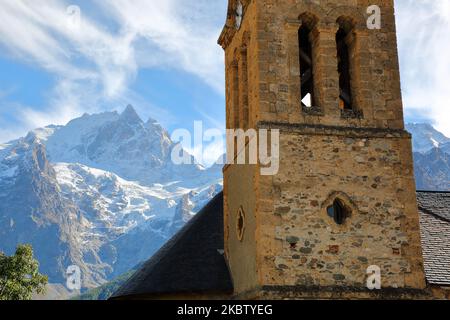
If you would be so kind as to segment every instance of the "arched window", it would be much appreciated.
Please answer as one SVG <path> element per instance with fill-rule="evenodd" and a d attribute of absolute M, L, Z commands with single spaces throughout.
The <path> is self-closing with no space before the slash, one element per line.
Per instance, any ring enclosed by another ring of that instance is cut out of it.
<path fill-rule="evenodd" d="M 339 105 L 342 110 L 353 110 L 352 94 L 351 87 L 351 78 L 350 67 L 351 69 L 350 52 L 349 47 L 347 41 L 348 36 L 351 31 L 353 27 L 347 20 L 342 19 L 338 21 L 339 24 L 339 28 L 336 34 L 337 56 L 338 62 L 339 84 Z"/>
<path fill-rule="evenodd" d="M 232 129 L 236 129 L 239 128 L 239 108 L 240 110 L 239 103 L 240 103 L 239 98 L 239 71 L 238 62 L 234 61 L 232 65 L 232 107 Z"/>
<path fill-rule="evenodd" d="M 240 207 L 238 211 L 237 217 L 236 224 L 237 237 L 239 241 L 243 241 L 245 230 L 245 213 L 242 207 Z"/>
<path fill-rule="evenodd" d="M 242 116 L 240 122 L 242 129 L 247 130 L 249 126 L 249 112 L 248 81 L 248 51 L 246 47 L 241 48 L 241 64 L 240 68 L 241 76 L 241 90 L 242 90 L 240 99 Z"/>
<path fill-rule="evenodd" d="M 298 32 L 299 51 L 300 67 L 301 95 L 301 102 L 303 108 L 310 108 L 315 105 L 314 94 L 314 77 L 313 66 L 312 47 L 310 35 L 311 33 L 311 27 L 304 23 L 300 28 Z"/>

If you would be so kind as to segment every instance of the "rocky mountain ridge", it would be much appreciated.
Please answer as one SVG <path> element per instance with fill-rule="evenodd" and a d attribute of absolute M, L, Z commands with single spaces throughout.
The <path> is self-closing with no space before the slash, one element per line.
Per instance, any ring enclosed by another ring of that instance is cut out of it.
<path fill-rule="evenodd" d="M 221 172 L 213 169 L 206 169 L 197 164 L 181 166 L 174 165 L 169 157 L 176 144 L 171 141 L 167 132 L 154 120 L 143 122 L 132 107 L 128 106 L 121 114 L 114 112 L 83 116 L 73 120 L 64 126 L 51 126 L 34 130 L 25 137 L 0 145 L 0 249 L 9 255 L 18 243 L 29 243 L 33 245 L 43 273 L 48 274 L 52 283 L 65 284 L 67 266 L 78 265 L 82 272 L 83 288 L 95 287 L 128 270 L 151 255 L 222 188 Z"/>

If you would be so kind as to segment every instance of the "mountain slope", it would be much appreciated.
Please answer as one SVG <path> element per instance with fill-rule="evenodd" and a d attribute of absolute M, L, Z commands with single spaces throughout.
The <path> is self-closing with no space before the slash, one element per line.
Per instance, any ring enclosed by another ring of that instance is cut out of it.
<path fill-rule="evenodd" d="M 41 264 L 41 272 L 48 274 L 52 283 L 65 284 L 67 266 L 78 265 L 82 272 L 83 288 L 95 287 L 125 272 L 143 260 L 147 259 L 193 215 L 195 211 L 221 190 L 221 172 L 217 170 L 207 170 L 198 165 L 184 166 L 175 166 L 170 159 L 171 153 L 175 146 L 164 129 L 153 120 L 143 123 L 132 107 L 128 106 L 122 114 L 112 112 L 94 115 L 85 115 L 70 122 L 65 126 L 51 126 L 34 130 L 25 137 L 0 145 L 0 250 L 11 254 L 18 243 L 31 243 Z"/>
<path fill-rule="evenodd" d="M 415 123 L 413 124 L 407 124 L 406 129 L 412 134 L 413 138 L 413 148 L 414 152 L 421 153 L 425 153 L 429 151 L 434 148 L 441 148 L 446 144 L 450 144 L 450 139 L 440 132 L 434 129 L 432 125 L 425 123 Z"/>
<path fill-rule="evenodd" d="M 441 146 L 441 148 L 445 153 L 450 154 L 450 142 L 448 143 L 446 143 Z"/>
<path fill-rule="evenodd" d="M 415 163 L 415 172 L 417 189 L 421 190 L 425 190 L 446 191 L 450 190 L 450 155 L 438 148 L 435 148 L 424 154 L 420 153 L 414 153 Z"/>
<path fill-rule="evenodd" d="M 77 246 L 70 246 L 70 242 L 75 242 L 73 235 L 78 225 L 71 222 L 72 218 L 75 222 L 79 217 L 79 211 L 73 203 L 64 200 L 61 196 L 56 179 L 56 172 L 48 161 L 44 146 L 36 142 L 33 136 L 29 136 L 19 141 L 2 152 L 4 157 L 2 162 L 3 172 L 0 178 L 0 250 L 9 253 L 13 252 L 18 243 L 31 243 L 35 250 L 36 257 L 41 263 L 41 268 L 55 281 L 63 281 L 64 266 L 69 263 L 77 263 L 80 253 Z M 15 173 L 5 175 L 4 172 Z M 5 169 L 7 167 L 15 169 Z"/>
<path fill-rule="evenodd" d="M 131 181 L 136 181 L 144 185 L 173 183 L 176 177 L 182 177 L 181 181 L 176 181 L 175 186 L 191 188 L 198 186 L 192 183 L 192 179 L 202 179 L 205 183 L 208 177 L 200 175 L 205 169 L 198 165 L 174 165 L 171 159 L 171 154 L 176 145 L 170 139 L 167 132 L 151 118 L 145 123 L 141 120 L 132 107 L 128 106 L 122 114 L 111 112 L 94 115 L 87 115 L 71 121 L 65 126 L 53 126 L 33 131 L 39 139 L 44 143 L 48 151 L 50 162 L 55 163 L 78 163 L 90 167 L 112 172 L 124 179 Z M 188 154 L 194 164 L 195 159 Z"/>
<path fill-rule="evenodd" d="M 429 124 L 408 124 L 407 129 L 412 133 L 413 137 L 414 164 L 417 189 L 435 191 L 450 191 L 450 139 L 436 130 Z"/>
<path fill-rule="evenodd" d="M 130 279 L 133 274 L 139 269 L 140 265 L 119 276 L 101 286 L 89 290 L 83 294 L 79 296 L 72 298 L 72 300 L 107 300 L 129 279 Z"/>

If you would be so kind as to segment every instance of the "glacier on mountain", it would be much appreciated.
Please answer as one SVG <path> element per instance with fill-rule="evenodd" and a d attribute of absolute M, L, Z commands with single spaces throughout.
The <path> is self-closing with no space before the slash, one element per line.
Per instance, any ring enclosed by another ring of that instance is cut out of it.
<path fill-rule="evenodd" d="M 65 270 L 70 265 L 78 265 L 83 273 L 83 287 L 94 287 L 131 268 L 149 257 L 177 231 L 203 206 L 222 189 L 221 169 L 217 166 L 207 169 L 199 165 L 174 165 L 170 158 L 172 149 L 176 146 L 166 131 L 153 118 L 144 123 L 131 105 L 121 113 L 112 112 L 90 115 L 86 114 L 71 121 L 66 126 L 50 126 L 33 130 L 25 137 L 0 145 L 0 250 L 10 254 L 18 243 L 31 243 L 41 264 L 42 272 L 48 274 L 52 283 L 65 283 Z"/>

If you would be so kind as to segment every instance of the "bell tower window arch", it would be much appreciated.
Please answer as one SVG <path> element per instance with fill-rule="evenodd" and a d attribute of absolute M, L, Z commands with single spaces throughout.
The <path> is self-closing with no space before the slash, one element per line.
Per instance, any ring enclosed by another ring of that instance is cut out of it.
<path fill-rule="evenodd" d="M 249 103 L 249 87 L 248 80 L 249 82 L 248 71 L 248 50 L 246 44 L 242 46 L 240 54 L 239 77 L 240 81 L 239 86 L 240 86 L 239 108 L 240 128 L 245 130 L 249 129 L 250 116 Z"/>
<path fill-rule="evenodd" d="M 235 59 L 232 63 L 232 108 L 231 117 L 232 117 L 231 121 L 232 125 L 231 128 L 234 129 L 238 129 L 240 126 L 239 119 L 240 107 L 239 86 L 240 88 L 239 79 L 239 64 L 237 60 Z"/>
<path fill-rule="evenodd" d="M 300 71 L 300 90 L 301 94 L 300 98 L 303 111 L 304 109 L 308 110 L 316 106 L 316 101 L 314 77 L 314 67 L 313 50 L 312 33 L 318 20 L 314 16 L 308 13 L 303 13 L 299 18 L 301 22 L 300 28 L 298 30 L 299 59 Z"/>
<path fill-rule="evenodd" d="M 303 107 L 311 108 L 314 104 L 314 86 L 313 75 L 312 50 L 312 46 L 309 37 L 311 30 L 307 26 L 303 25 L 299 28 L 298 34 L 299 40 L 300 49 L 299 47 L 300 70 L 301 92 L 301 102 Z"/>
<path fill-rule="evenodd" d="M 342 17 L 337 20 L 338 26 L 338 30 L 336 33 L 336 38 L 337 58 L 338 66 L 337 66 L 339 77 L 339 106 L 342 111 L 347 112 L 355 111 L 355 108 L 353 98 L 352 82 L 353 80 L 351 74 L 353 59 L 351 56 L 350 45 L 350 40 L 354 25 L 350 19 Z"/>

